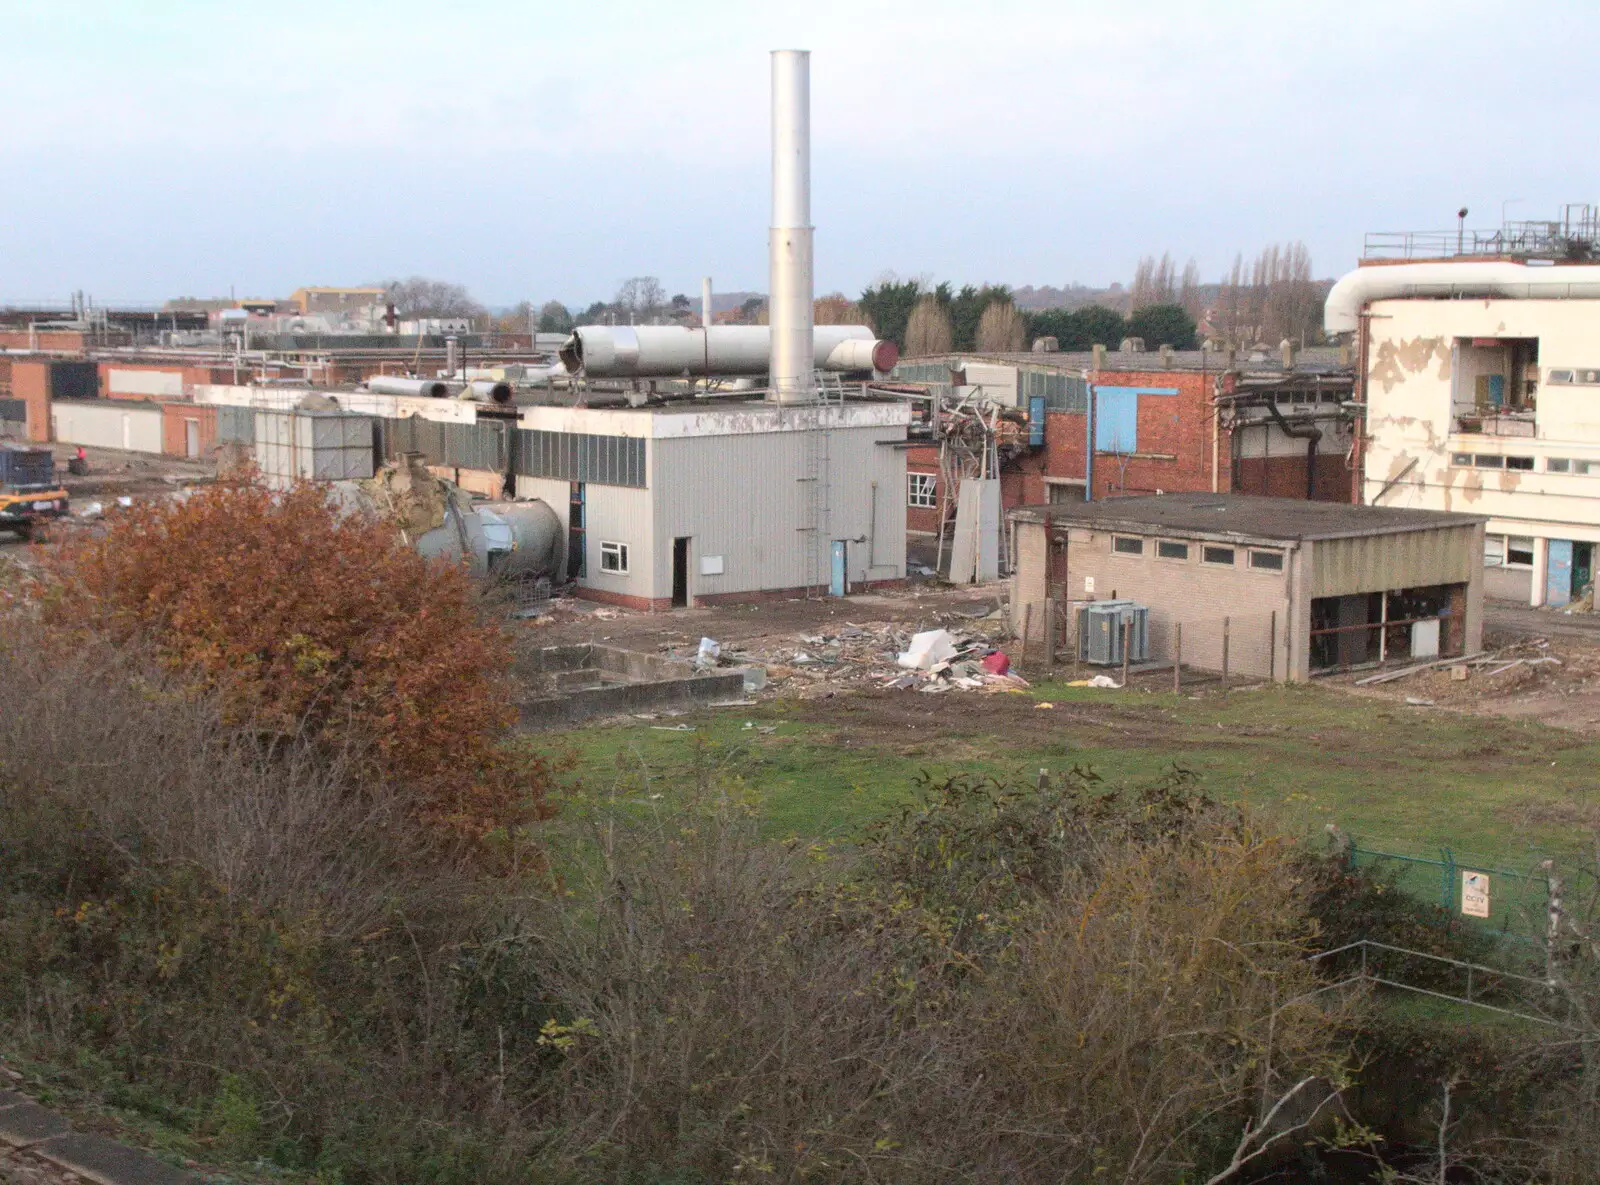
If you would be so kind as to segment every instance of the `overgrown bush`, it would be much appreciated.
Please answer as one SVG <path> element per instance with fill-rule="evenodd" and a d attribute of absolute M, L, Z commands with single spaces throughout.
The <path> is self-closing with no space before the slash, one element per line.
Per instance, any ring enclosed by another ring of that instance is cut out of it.
<path fill-rule="evenodd" d="M 604 821 L 569 891 L 527 935 L 554 1010 L 545 1038 L 563 1053 L 551 1097 L 566 1159 L 594 1166 L 596 1180 L 675 1171 L 703 1181 L 757 1174 L 788 1180 L 1170 1180 L 1227 1161 L 1254 1112 L 1308 1078 L 1307 1110 L 1326 1099 L 1341 1071 L 1327 999 L 1306 996 L 1315 981 L 1302 956 L 1311 933 L 1289 847 L 1236 814 L 1207 803 L 1180 774 L 1133 795 L 1104 794 L 1086 775 L 1035 792 L 968 780 L 926 785 L 919 805 L 874 830 L 862 851 L 831 855 L 803 844 L 775 852 L 728 806 L 623 829 Z"/>
<path fill-rule="evenodd" d="M 146 643 L 162 664 L 215 695 L 227 718 L 273 739 L 302 738 L 362 763 L 361 776 L 407 787 L 420 813 L 433 823 L 475 835 L 542 813 L 551 770 L 538 756 L 500 743 L 516 714 L 506 676 L 511 652 L 496 628 L 478 616 L 472 584 L 463 569 L 422 559 L 383 520 L 338 508 L 324 490 L 307 484 L 276 494 L 246 480 L 226 480 L 180 500 L 141 502 L 110 517 L 105 532 L 59 549 L 39 591 L 57 648 L 106 638 L 118 645 Z"/>

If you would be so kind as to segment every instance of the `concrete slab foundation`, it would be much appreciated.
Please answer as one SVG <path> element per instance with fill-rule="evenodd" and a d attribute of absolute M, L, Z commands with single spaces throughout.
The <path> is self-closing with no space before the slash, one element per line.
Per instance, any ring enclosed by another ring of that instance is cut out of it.
<path fill-rule="evenodd" d="M 520 727 L 527 730 L 566 726 L 594 716 L 691 708 L 743 699 L 746 679 L 742 671 L 699 673 L 689 662 L 594 644 L 545 647 L 519 656 L 514 672 L 527 689 L 521 705 Z"/>

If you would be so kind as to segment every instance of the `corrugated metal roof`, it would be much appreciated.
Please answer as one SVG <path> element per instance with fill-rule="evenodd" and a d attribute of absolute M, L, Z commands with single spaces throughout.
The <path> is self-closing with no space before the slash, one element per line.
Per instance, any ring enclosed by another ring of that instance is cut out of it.
<path fill-rule="evenodd" d="M 1047 515 L 1052 523 L 1141 534 L 1161 533 L 1290 541 L 1352 537 L 1469 526 L 1489 521 L 1486 516 L 1393 507 L 1375 507 L 1236 494 L 1173 493 L 1164 495 L 1113 498 L 1093 503 L 1070 503 L 1016 508 L 1009 516 L 1019 522 L 1044 522 Z"/>

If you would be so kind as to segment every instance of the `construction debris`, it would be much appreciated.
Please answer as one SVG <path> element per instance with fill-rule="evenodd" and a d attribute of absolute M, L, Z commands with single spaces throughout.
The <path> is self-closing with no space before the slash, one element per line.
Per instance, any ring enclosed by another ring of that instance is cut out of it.
<path fill-rule="evenodd" d="M 935 628 L 909 634 L 897 623 L 843 624 L 833 633 L 808 633 L 737 643 L 701 639 L 701 646 L 687 655 L 672 646 L 662 647 L 675 655 L 690 657 L 700 670 L 727 673 L 734 668 L 745 673 L 747 690 L 753 692 L 775 684 L 785 693 L 806 698 L 826 697 L 853 685 L 936 694 L 951 691 L 1002 691 L 1026 689 L 1028 682 L 1010 671 L 1010 658 L 994 644 L 1001 639 L 987 636 L 987 612 L 982 627 L 958 630 Z M 1003 634 L 1008 626 L 996 622 L 994 632 Z"/>

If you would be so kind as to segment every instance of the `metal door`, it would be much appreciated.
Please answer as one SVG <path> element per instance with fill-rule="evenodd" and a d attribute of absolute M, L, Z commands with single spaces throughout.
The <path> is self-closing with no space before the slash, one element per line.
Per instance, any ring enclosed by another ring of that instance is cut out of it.
<path fill-rule="evenodd" d="M 847 553 L 848 543 L 844 540 L 833 540 L 831 546 L 831 564 L 830 595 L 840 597 L 846 596 L 848 590 L 847 581 Z"/>
<path fill-rule="evenodd" d="M 1581 595 L 1593 582 L 1593 544 L 1578 542 L 1573 546 L 1573 566 L 1570 586 L 1573 597 Z"/>
<path fill-rule="evenodd" d="M 1552 606 L 1567 605 L 1571 600 L 1573 547 L 1572 541 L 1551 539 L 1547 545 L 1547 575 L 1546 602 Z"/>

